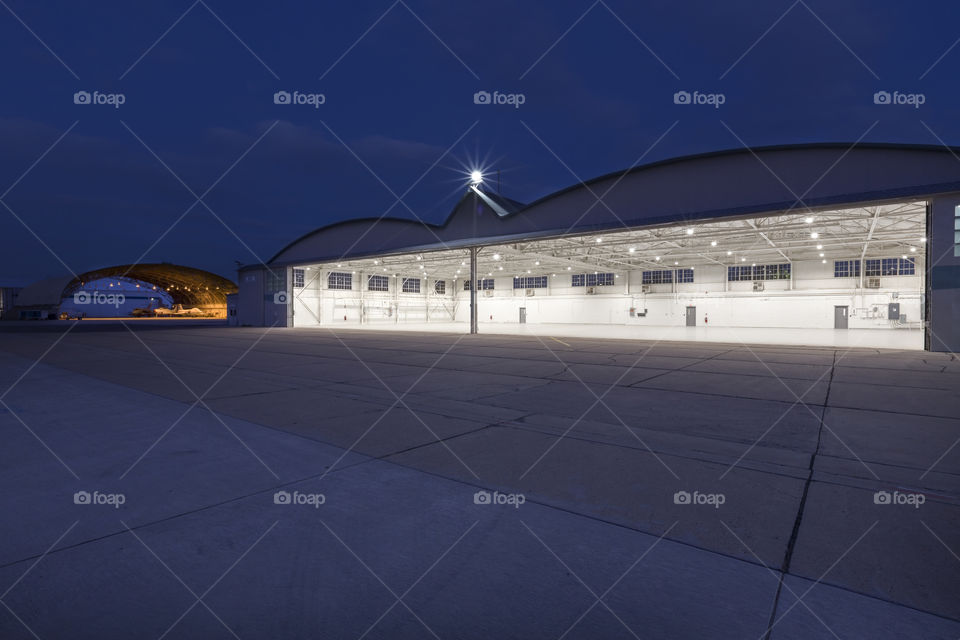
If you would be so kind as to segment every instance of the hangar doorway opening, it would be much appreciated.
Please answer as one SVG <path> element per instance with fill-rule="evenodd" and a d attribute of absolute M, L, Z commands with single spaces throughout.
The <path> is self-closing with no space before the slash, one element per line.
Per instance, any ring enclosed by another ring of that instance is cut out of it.
<path fill-rule="evenodd" d="M 470 289 L 475 286 L 479 332 L 583 337 L 923 349 L 926 293 L 925 271 L 927 202 L 902 200 L 841 208 L 786 212 L 583 234 L 524 239 L 479 247 L 475 277 L 470 281 L 470 248 L 377 256 L 334 263 L 299 265 L 288 269 L 294 326 L 333 326 L 370 329 L 470 331 Z M 844 322 L 837 322 L 838 308 L 844 308 Z"/>
<path fill-rule="evenodd" d="M 470 250 L 466 249 L 382 256 L 332 263 L 306 265 L 290 268 L 293 327 L 325 326 L 353 328 L 469 332 L 469 296 L 458 295 L 458 287 L 469 281 Z"/>

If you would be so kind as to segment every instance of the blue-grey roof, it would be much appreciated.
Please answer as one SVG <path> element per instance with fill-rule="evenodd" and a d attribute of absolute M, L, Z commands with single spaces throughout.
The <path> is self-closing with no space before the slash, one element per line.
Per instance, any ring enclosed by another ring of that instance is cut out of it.
<path fill-rule="evenodd" d="M 380 254 L 481 245 L 525 237 L 543 237 L 702 220 L 779 211 L 921 197 L 960 190 L 960 150 L 939 146 L 920 145 L 831 143 L 736 149 L 682 157 L 641 165 L 573 185 L 525 205 L 489 192 L 484 192 L 507 212 L 497 212 L 469 189 L 444 222 L 438 225 L 404 219 L 371 217 L 338 222 L 313 231 L 289 244 L 272 258 L 270 264 L 291 264 L 319 262 Z"/>

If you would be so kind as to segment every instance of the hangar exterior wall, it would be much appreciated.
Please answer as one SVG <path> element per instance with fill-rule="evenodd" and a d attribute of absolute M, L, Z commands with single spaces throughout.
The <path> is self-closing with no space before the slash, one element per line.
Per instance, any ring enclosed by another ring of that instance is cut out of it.
<path fill-rule="evenodd" d="M 960 254 L 960 194 L 949 194 L 932 198 L 929 225 L 930 246 L 928 252 L 930 288 L 931 292 L 930 301 L 929 350 L 960 352 Z"/>

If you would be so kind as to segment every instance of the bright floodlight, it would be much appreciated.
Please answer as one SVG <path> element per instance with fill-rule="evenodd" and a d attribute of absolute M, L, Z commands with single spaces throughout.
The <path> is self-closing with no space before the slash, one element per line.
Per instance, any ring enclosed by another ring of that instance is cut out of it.
<path fill-rule="evenodd" d="M 472 184 L 477 185 L 483 181 L 483 175 L 479 170 L 475 170 L 471 172 L 470 176 Z"/>

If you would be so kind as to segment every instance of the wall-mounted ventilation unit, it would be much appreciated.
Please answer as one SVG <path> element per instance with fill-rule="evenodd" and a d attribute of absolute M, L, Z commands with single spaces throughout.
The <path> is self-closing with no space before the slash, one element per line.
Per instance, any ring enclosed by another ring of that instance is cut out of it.
<path fill-rule="evenodd" d="M 878 289 L 881 287 L 881 281 L 880 277 L 867 277 L 865 283 L 865 288 Z"/>
<path fill-rule="evenodd" d="M 484 297 L 493 297 L 494 291 L 492 290 L 483 290 L 483 293 Z"/>
<path fill-rule="evenodd" d="M 535 296 L 536 292 L 536 290 L 534 289 L 526 289 L 525 294 L 527 296 Z"/>
<path fill-rule="evenodd" d="M 652 290 L 650 285 L 642 285 L 641 288 L 641 292 L 644 293 L 648 293 Z"/>
<path fill-rule="evenodd" d="M 594 287 L 587 287 L 585 293 L 588 295 L 593 295 L 597 293 L 596 288 Z"/>
<path fill-rule="evenodd" d="M 762 281 L 754 281 L 753 284 L 753 291 L 763 291 L 764 289 L 764 282 Z"/>

